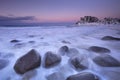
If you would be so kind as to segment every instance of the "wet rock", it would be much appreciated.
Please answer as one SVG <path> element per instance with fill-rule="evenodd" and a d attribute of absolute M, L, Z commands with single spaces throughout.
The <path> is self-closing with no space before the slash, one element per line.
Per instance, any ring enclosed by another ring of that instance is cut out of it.
<path fill-rule="evenodd" d="M 64 55 L 69 52 L 69 48 L 67 46 L 63 46 L 59 49 L 59 53 L 62 55 Z"/>
<path fill-rule="evenodd" d="M 36 42 L 34 41 L 30 41 L 27 43 L 31 43 L 32 44 Z"/>
<path fill-rule="evenodd" d="M 104 40 L 111 40 L 120 41 L 120 38 L 109 36 L 105 36 L 101 39 Z"/>
<path fill-rule="evenodd" d="M 92 60 L 97 64 L 104 67 L 120 67 L 120 62 L 112 57 L 113 56 L 107 55 L 101 55 L 96 57 Z"/>
<path fill-rule="evenodd" d="M 61 56 L 53 53 L 49 51 L 49 53 L 48 51 L 45 55 L 45 65 L 43 65 L 47 68 L 54 66 L 60 63 L 61 61 Z"/>
<path fill-rule="evenodd" d="M 28 37 L 32 38 L 36 37 L 36 35 L 28 35 Z"/>
<path fill-rule="evenodd" d="M 111 69 L 109 70 L 107 70 L 103 69 L 101 73 L 101 75 L 104 75 L 106 79 L 107 80 L 116 80 L 120 79 L 120 74 L 119 76 L 120 72 L 120 69 L 118 68 L 117 72 L 115 69 L 115 71 Z"/>
<path fill-rule="evenodd" d="M 32 50 L 28 52 L 28 53 L 21 57 L 17 60 L 14 66 L 14 71 L 15 69 L 16 73 L 21 74 L 23 74 L 28 71 L 32 70 L 40 66 L 41 62 L 41 57 L 33 48 Z"/>
<path fill-rule="evenodd" d="M 83 73 L 79 73 L 74 75 L 69 76 L 66 80 L 99 80 L 98 76 L 95 75 L 91 73 L 87 72 L 81 72 Z"/>
<path fill-rule="evenodd" d="M 91 48 L 90 46 L 88 50 L 98 53 L 108 53 L 112 52 L 108 49 L 103 47 L 95 46 L 91 46 Z"/>
<path fill-rule="evenodd" d="M 58 72 L 54 72 L 56 73 L 53 73 L 46 77 L 47 79 L 48 80 L 65 80 L 65 77 L 60 73 Z"/>
<path fill-rule="evenodd" d="M 16 40 L 12 40 L 9 42 L 14 43 L 20 42 L 20 40 L 18 40 L 14 39 Z"/>
<path fill-rule="evenodd" d="M 27 44 L 23 43 L 18 43 L 14 45 L 14 48 L 21 48 L 25 46 Z"/>
<path fill-rule="evenodd" d="M 74 48 L 70 48 L 68 53 L 66 55 L 69 57 L 73 57 L 79 54 L 79 51 L 78 50 Z"/>
<path fill-rule="evenodd" d="M 68 41 L 63 40 L 62 43 L 68 44 L 72 44 Z"/>
<path fill-rule="evenodd" d="M 75 69 L 78 70 L 82 70 L 87 69 L 87 65 L 86 67 L 83 63 L 82 65 L 83 58 L 81 58 L 77 56 L 76 56 L 72 58 L 71 57 L 70 62 Z"/>
<path fill-rule="evenodd" d="M 39 38 L 42 39 L 44 39 L 44 37 Z"/>
<path fill-rule="evenodd" d="M 0 59 L 0 70 L 4 68 L 8 65 L 9 61 L 8 60 Z"/>
<path fill-rule="evenodd" d="M 32 70 L 27 72 L 23 75 L 22 80 L 30 80 L 30 78 L 35 77 L 37 75 L 37 71 L 36 70 Z"/>

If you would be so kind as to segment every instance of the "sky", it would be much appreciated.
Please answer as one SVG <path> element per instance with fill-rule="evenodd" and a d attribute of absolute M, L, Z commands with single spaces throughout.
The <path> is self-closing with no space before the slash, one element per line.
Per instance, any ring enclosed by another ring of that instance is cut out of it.
<path fill-rule="evenodd" d="M 3 24 L 9 25 L 13 24 L 17 25 L 18 24 L 37 23 L 71 23 L 69 22 L 73 23 L 78 20 L 79 20 L 80 17 L 87 16 L 95 16 L 100 18 L 107 17 L 120 17 L 120 0 L 0 0 L 0 22 L 1 26 Z"/>

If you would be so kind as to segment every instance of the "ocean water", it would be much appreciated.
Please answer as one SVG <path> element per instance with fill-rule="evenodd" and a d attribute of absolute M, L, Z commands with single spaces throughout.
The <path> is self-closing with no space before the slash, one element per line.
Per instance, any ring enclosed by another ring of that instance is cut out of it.
<path fill-rule="evenodd" d="M 15 64 L 16 60 L 25 54 L 32 49 L 34 49 L 41 55 L 42 59 L 42 63 L 44 62 L 43 59 L 44 56 L 47 51 L 51 51 L 57 54 L 58 54 L 59 48 L 62 46 L 66 45 L 71 48 L 74 48 L 78 50 L 81 57 L 85 57 L 85 63 L 88 63 L 88 69 L 81 71 L 77 71 L 71 67 L 68 61 L 69 61 L 69 57 L 65 55 L 66 56 L 62 56 L 62 60 L 60 64 L 52 68 L 48 69 L 44 68 L 42 65 L 34 70 L 33 71 L 30 80 L 47 80 L 47 76 L 55 72 L 57 72 L 63 75 L 65 79 L 69 76 L 75 74 L 83 72 L 91 72 L 97 75 L 102 79 L 100 80 L 118 80 L 120 77 L 119 78 L 120 71 L 120 67 L 102 67 L 95 64 L 92 60 L 92 58 L 99 54 L 93 53 L 87 50 L 90 46 L 99 46 L 107 48 L 111 50 L 111 53 L 108 55 L 110 55 L 119 61 L 120 61 L 120 53 L 119 55 L 120 49 L 120 42 L 118 41 L 104 41 L 100 39 L 104 36 L 112 36 L 119 37 L 120 39 L 120 27 L 119 25 L 115 26 L 107 26 L 103 25 L 99 26 L 100 25 L 95 26 L 91 26 L 87 25 L 88 26 L 51 26 L 47 27 L 43 26 L 35 27 L 0 27 L 0 50 L 1 56 L 0 54 L 0 59 L 4 59 L 9 61 L 9 64 L 4 68 L 0 70 L 0 80 L 24 80 L 24 76 L 26 75 L 20 75 L 15 72 L 13 68 L 14 64 Z M 14 40 L 15 39 L 20 40 L 19 44 L 9 42 L 12 40 Z M 2 56 L 7 55 L 9 54 L 10 55 L 11 53 L 11 56 L 5 57 Z M 30 41 L 34 41 L 36 43 L 29 43 Z M 64 43 L 61 41 L 66 41 L 70 43 Z"/>

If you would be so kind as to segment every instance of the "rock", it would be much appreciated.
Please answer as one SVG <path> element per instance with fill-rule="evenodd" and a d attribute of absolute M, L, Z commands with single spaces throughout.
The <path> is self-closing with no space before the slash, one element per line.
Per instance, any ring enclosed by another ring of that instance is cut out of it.
<path fill-rule="evenodd" d="M 4 68 L 8 65 L 9 61 L 8 60 L 0 59 L 0 70 Z"/>
<path fill-rule="evenodd" d="M 83 60 L 84 59 L 77 56 L 76 56 L 72 58 L 71 57 L 70 62 L 75 69 L 78 70 L 83 70 L 88 68 L 83 64 L 81 63 Z"/>
<path fill-rule="evenodd" d="M 14 43 L 20 42 L 20 40 L 18 40 L 14 39 L 16 40 L 12 40 L 9 42 Z"/>
<path fill-rule="evenodd" d="M 106 79 L 107 80 L 116 80 L 120 79 L 120 74 L 119 76 L 120 72 L 120 69 L 118 67 L 117 71 L 115 70 L 111 70 L 113 69 L 108 70 L 102 69 L 102 72 L 100 73 L 102 76 L 103 74 Z"/>
<path fill-rule="evenodd" d="M 37 75 L 37 71 L 36 70 L 32 70 L 27 72 L 23 75 L 22 80 L 30 80 L 31 78 L 36 76 Z"/>
<path fill-rule="evenodd" d="M 89 72 L 81 72 L 83 73 L 79 73 L 74 75 L 69 76 L 66 80 L 99 80 L 98 76 L 93 74 Z"/>
<path fill-rule="evenodd" d="M 101 39 L 104 40 L 111 40 L 120 41 L 120 38 L 109 36 L 105 36 Z"/>
<path fill-rule="evenodd" d="M 48 80 L 65 80 L 64 74 L 63 76 L 62 74 L 58 72 L 55 72 L 51 74 L 46 77 L 47 79 Z"/>
<path fill-rule="evenodd" d="M 45 67 L 48 68 L 56 65 L 60 63 L 61 61 L 61 56 L 60 56 L 49 51 L 45 54 Z"/>
<path fill-rule="evenodd" d="M 44 37 L 39 38 L 42 39 L 44 39 Z"/>
<path fill-rule="evenodd" d="M 36 35 L 28 35 L 28 37 L 32 38 L 36 37 Z"/>
<path fill-rule="evenodd" d="M 59 53 L 62 55 L 64 55 L 69 52 L 69 48 L 67 46 L 63 46 L 59 49 Z"/>
<path fill-rule="evenodd" d="M 68 53 L 65 54 L 69 57 L 73 57 L 79 54 L 79 51 L 78 50 L 74 48 L 70 48 Z"/>
<path fill-rule="evenodd" d="M 26 44 L 24 43 L 18 43 L 14 45 L 14 48 L 21 48 L 26 46 Z"/>
<path fill-rule="evenodd" d="M 34 41 L 30 41 L 27 43 L 31 43 L 32 44 L 36 42 Z"/>
<path fill-rule="evenodd" d="M 72 44 L 68 41 L 63 40 L 62 43 L 68 44 Z"/>
<path fill-rule="evenodd" d="M 102 55 L 98 56 L 94 58 L 93 59 L 94 62 L 99 65 L 103 67 L 120 67 L 120 62 L 109 55 Z"/>
<path fill-rule="evenodd" d="M 95 46 L 91 46 L 91 48 L 90 46 L 88 50 L 98 53 L 108 53 L 112 52 L 108 49 L 103 47 Z"/>
<path fill-rule="evenodd" d="M 32 70 L 40 66 L 41 62 L 41 57 L 33 48 L 32 50 L 28 52 L 28 53 L 21 57 L 17 60 L 14 66 L 14 71 L 15 69 L 16 73 L 21 74 L 23 74 L 28 71 Z"/>

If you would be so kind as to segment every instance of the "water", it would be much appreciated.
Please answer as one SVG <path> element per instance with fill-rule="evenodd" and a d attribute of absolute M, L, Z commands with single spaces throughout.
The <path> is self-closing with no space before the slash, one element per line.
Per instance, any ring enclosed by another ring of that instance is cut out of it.
<path fill-rule="evenodd" d="M 48 51 L 53 51 L 54 53 L 58 53 L 59 48 L 62 46 L 66 45 L 70 47 L 71 48 L 75 48 L 79 51 L 80 55 L 85 57 L 85 59 L 84 63 L 87 64 L 88 62 L 88 69 L 79 72 L 82 72 L 91 72 L 97 75 L 103 80 L 118 80 L 119 78 L 120 71 L 120 67 L 115 68 L 117 67 L 110 68 L 106 67 L 106 68 L 96 65 L 91 59 L 99 54 L 93 53 L 88 51 L 87 48 L 94 45 L 95 46 L 100 46 L 105 47 L 111 50 L 111 51 L 110 55 L 120 61 L 120 56 L 119 52 L 120 52 L 119 46 L 120 42 L 112 42 L 104 41 L 100 40 L 102 36 L 109 35 L 119 37 L 120 37 L 120 35 L 118 34 L 117 34 L 120 29 L 118 25 L 118 27 L 114 26 L 109 27 L 103 26 L 94 26 L 74 27 L 69 27 L 63 26 L 61 27 L 57 26 L 53 26 L 51 27 L 8 27 L 10 28 L 5 27 L 1 27 L 0 30 L 0 48 L 1 52 L 5 54 L 11 53 L 15 56 L 11 56 L 8 58 L 4 58 L 10 61 L 9 65 L 0 71 L 0 73 L 3 73 L 0 76 L 0 80 L 22 80 L 24 77 L 24 75 L 19 75 L 14 71 L 13 67 L 17 59 L 25 54 L 30 50 L 34 48 L 35 49 L 39 52 L 42 57 L 42 61 L 43 63 L 43 58 L 45 53 Z M 63 55 L 61 63 L 59 65 L 49 69 L 47 69 L 42 66 L 41 66 L 33 71 L 35 75 L 32 76 L 30 80 L 46 80 L 46 77 L 51 74 L 55 72 L 59 72 L 61 74 L 66 78 L 71 75 L 79 73 L 78 71 L 77 71 L 71 67 L 69 63 L 68 64 L 69 57 Z M 10 43 L 11 39 L 12 41 L 13 39 L 17 39 L 22 41 L 20 43 L 24 45 L 22 46 L 16 46 L 18 47 L 13 46 L 17 43 Z M 62 43 L 63 39 L 64 40 L 68 41 L 71 43 L 69 44 Z M 29 41 L 35 41 L 35 43 L 31 44 L 30 45 Z M 31 35 L 33 35 L 33 37 L 28 37 Z"/>

